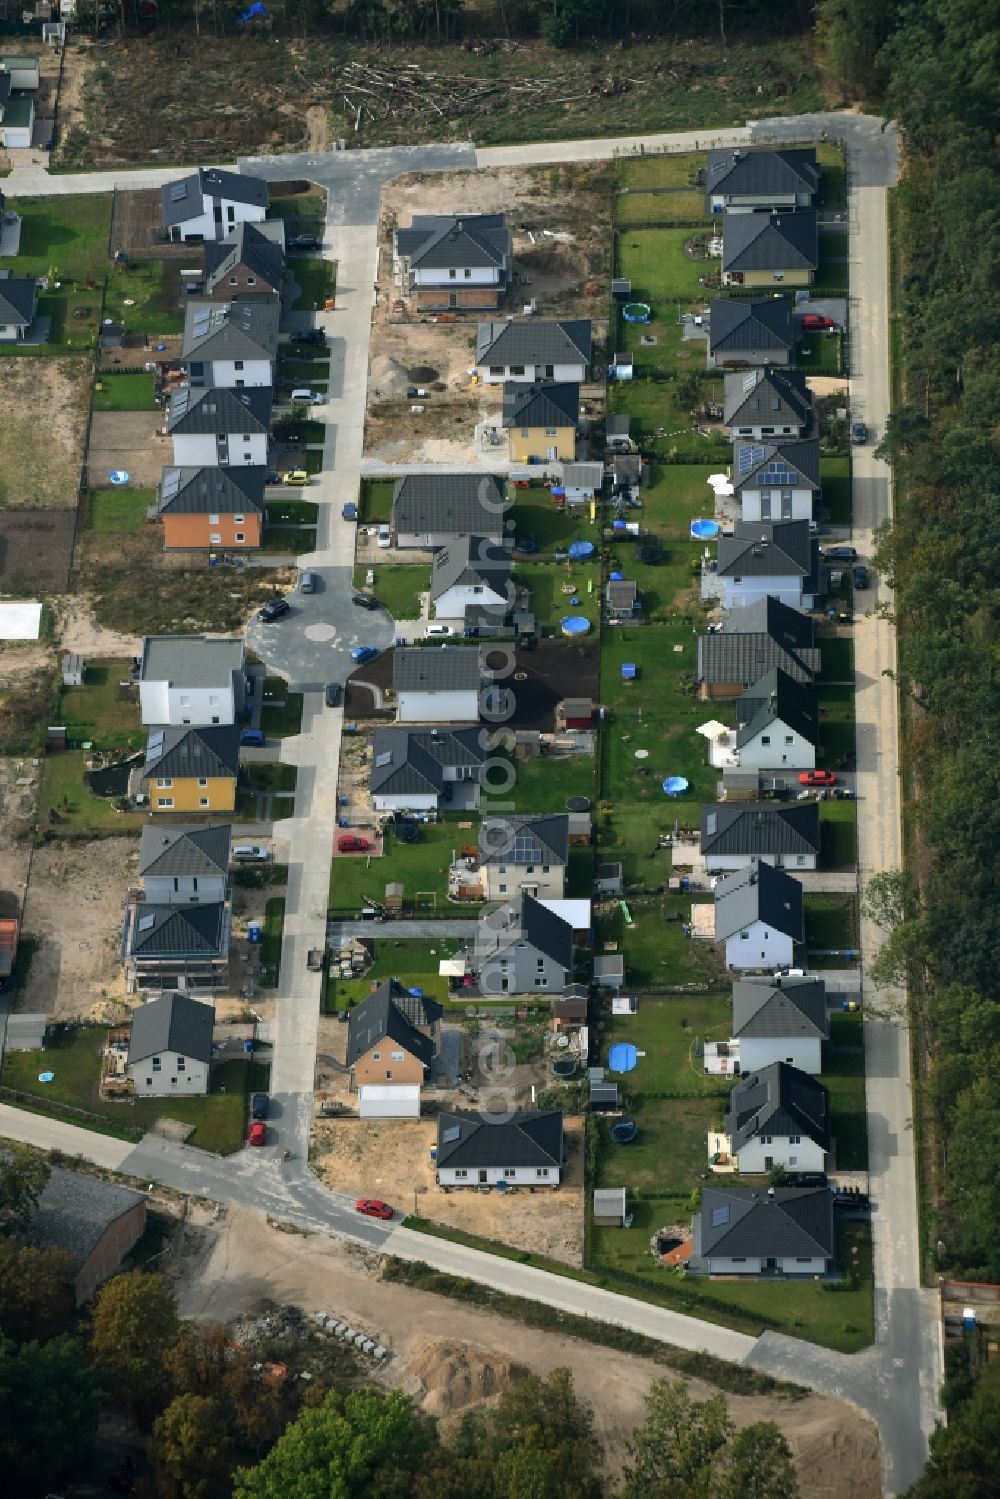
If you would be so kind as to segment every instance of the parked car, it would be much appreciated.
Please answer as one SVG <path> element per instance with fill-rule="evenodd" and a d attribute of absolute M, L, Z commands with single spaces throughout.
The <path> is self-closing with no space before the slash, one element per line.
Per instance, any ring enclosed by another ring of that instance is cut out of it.
<path fill-rule="evenodd" d="M 232 854 L 233 861 L 237 863 L 261 863 L 268 862 L 270 855 L 268 850 L 262 846 L 254 844 L 238 844 L 233 847 Z"/>
<path fill-rule="evenodd" d="M 450 637 L 453 633 L 452 627 L 444 624 L 430 624 L 426 630 L 426 639 Z"/>
<path fill-rule="evenodd" d="M 836 325 L 834 319 L 826 315 L 815 313 L 807 313 L 802 317 L 801 324 L 803 331 L 819 331 L 833 329 Z"/>
<path fill-rule="evenodd" d="M 268 1118 L 269 1108 L 269 1095 L 265 1092 L 257 1092 L 252 1095 L 251 1104 L 251 1113 L 253 1121 L 263 1121 Z"/>
<path fill-rule="evenodd" d="M 384 1201 L 378 1200 L 361 1198 L 356 1203 L 356 1209 L 359 1213 L 386 1221 L 391 1220 L 394 1216 L 394 1209 Z"/>
<path fill-rule="evenodd" d="M 290 607 L 287 600 L 282 597 L 268 601 L 257 613 L 257 618 L 263 622 L 271 622 L 282 617 L 290 612 Z"/>
<path fill-rule="evenodd" d="M 869 586 L 869 576 L 867 567 L 862 564 L 853 566 L 852 575 L 853 586 L 855 590 L 866 590 Z"/>
<path fill-rule="evenodd" d="M 310 483 L 310 476 L 304 469 L 295 469 L 285 472 L 282 476 L 282 483 L 286 485 L 297 486 L 308 486 Z"/>
<path fill-rule="evenodd" d="M 391 546 L 391 529 L 389 525 L 379 525 L 376 540 L 378 548 L 386 549 Z"/>
<path fill-rule="evenodd" d="M 287 246 L 291 249 L 315 249 L 320 247 L 321 242 L 319 237 L 313 234 L 305 233 L 300 233 L 289 237 Z"/>
<path fill-rule="evenodd" d="M 851 443 L 857 445 L 864 445 L 867 441 L 867 428 L 865 423 L 861 421 L 854 421 L 851 427 Z"/>
<path fill-rule="evenodd" d="M 342 518 L 347 521 L 356 522 L 358 517 L 357 505 L 352 502 L 345 502 L 342 508 Z"/>
<path fill-rule="evenodd" d="M 318 581 L 318 577 L 316 573 L 309 570 L 304 570 L 300 573 L 299 582 L 299 588 L 302 594 L 310 594 L 315 592 Z"/>
<path fill-rule="evenodd" d="M 372 847 L 370 840 L 356 835 L 340 835 L 337 841 L 338 852 L 370 852 Z"/>
<path fill-rule="evenodd" d="M 293 342 L 304 344 L 325 345 L 327 336 L 322 328 L 314 327 L 293 333 L 292 338 Z"/>
<path fill-rule="evenodd" d="M 251 1146 L 264 1146 L 267 1142 L 267 1132 L 266 1123 L 261 1120 L 254 1120 L 251 1124 L 248 1136 L 248 1144 Z"/>
<path fill-rule="evenodd" d="M 823 1186 L 827 1185 L 827 1177 L 825 1172 L 801 1172 L 793 1171 L 786 1174 L 785 1181 L 787 1185 L 801 1188 Z"/>
<path fill-rule="evenodd" d="M 252 747 L 264 747 L 266 743 L 266 737 L 263 731 L 259 729 L 247 728 L 242 731 L 240 739 L 241 746 Z"/>
<path fill-rule="evenodd" d="M 356 593 L 351 596 L 353 604 L 368 610 L 372 610 L 379 607 L 378 602 L 374 595 L 363 593 Z"/>
<path fill-rule="evenodd" d="M 832 771 L 821 769 L 803 771 L 799 776 L 799 783 L 805 787 L 827 787 L 834 786 L 837 781 L 836 773 Z"/>
<path fill-rule="evenodd" d="M 340 683 L 336 682 L 331 682 L 327 684 L 325 691 L 325 698 L 326 706 L 331 707 L 335 707 L 340 704 L 342 697 L 342 688 Z"/>
<path fill-rule="evenodd" d="M 858 554 L 856 548 L 849 545 L 835 545 L 824 548 L 822 554 L 827 560 L 837 560 L 856 561 Z"/>
<path fill-rule="evenodd" d="M 378 650 L 374 646 L 368 645 L 361 645 L 352 649 L 351 654 L 351 659 L 357 664 L 362 664 L 374 658 L 378 655 Z"/>

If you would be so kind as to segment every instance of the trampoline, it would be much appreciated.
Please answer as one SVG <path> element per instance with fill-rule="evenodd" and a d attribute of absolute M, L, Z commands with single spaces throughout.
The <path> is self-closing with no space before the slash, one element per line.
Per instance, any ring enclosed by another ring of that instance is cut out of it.
<path fill-rule="evenodd" d="M 625 305 L 622 312 L 622 316 L 626 322 L 634 324 L 648 324 L 651 320 L 651 305 L 638 302 L 633 302 Z"/>
<path fill-rule="evenodd" d="M 566 799 L 565 806 L 568 811 L 575 812 L 584 812 L 590 809 L 590 798 L 580 795 L 573 795 Z"/>
<path fill-rule="evenodd" d="M 672 797 L 676 797 L 681 795 L 689 789 L 689 782 L 686 778 L 679 776 L 669 776 L 662 781 L 662 788 L 666 795 Z"/>
<path fill-rule="evenodd" d="M 568 549 L 568 556 L 573 559 L 584 559 L 593 556 L 595 551 L 595 547 L 593 543 L 581 540 L 571 543 Z"/>
<path fill-rule="evenodd" d="M 621 1074 L 631 1072 L 637 1064 L 637 1048 L 631 1043 L 615 1043 L 610 1049 L 608 1061 L 609 1070 Z"/>
<path fill-rule="evenodd" d="M 561 633 L 565 636 L 572 638 L 578 638 L 589 632 L 592 624 L 585 618 L 580 616 L 566 616 L 560 622 Z"/>
<path fill-rule="evenodd" d="M 721 528 L 719 522 L 713 519 L 693 519 L 690 525 L 690 532 L 693 538 L 700 540 L 709 540 L 714 539 L 719 535 Z"/>
<path fill-rule="evenodd" d="M 630 1120 L 622 1120 L 613 1124 L 610 1131 L 612 1139 L 617 1143 L 630 1144 L 637 1138 L 638 1128 L 635 1122 Z"/>

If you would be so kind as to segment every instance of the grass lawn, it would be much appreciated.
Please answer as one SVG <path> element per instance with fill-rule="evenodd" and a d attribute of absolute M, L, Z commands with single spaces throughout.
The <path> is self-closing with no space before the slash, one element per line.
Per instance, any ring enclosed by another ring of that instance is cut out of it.
<path fill-rule="evenodd" d="M 821 659 L 820 683 L 853 683 L 854 675 L 854 641 L 849 635 L 820 639 Z"/>
<path fill-rule="evenodd" d="M 302 694 L 291 692 L 282 678 L 268 676 L 264 680 L 262 707 L 262 728 L 268 737 L 283 737 L 301 733 L 303 698 Z"/>
<path fill-rule="evenodd" d="M 142 529 L 147 523 L 147 511 L 156 501 L 155 490 L 121 487 L 89 491 L 87 499 L 87 528 L 95 532 L 107 534 L 132 534 Z"/>
<path fill-rule="evenodd" d="M 330 910 L 355 917 L 368 898 L 381 899 L 387 882 L 397 881 L 404 885 L 404 899 L 407 909 L 412 909 L 421 897 L 417 908 L 429 914 L 475 916 L 476 907 L 458 909 L 447 902 L 447 876 L 452 854 L 461 845 L 475 842 L 475 829 L 460 830 L 454 821 L 420 825 L 418 842 L 410 844 L 397 843 L 389 829 L 385 836 L 384 852 L 381 857 L 353 855 L 335 857 L 332 862 L 330 885 Z"/>
<path fill-rule="evenodd" d="M 805 937 L 807 947 L 811 949 L 840 951 L 856 951 L 858 946 L 858 918 L 856 897 L 847 894 L 807 892 L 804 899 Z M 838 962 L 835 966 L 844 966 Z"/>
<path fill-rule="evenodd" d="M 705 219 L 703 195 L 698 190 L 681 188 L 667 191 L 647 192 L 629 191 L 618 196 L 615 209 L 617 225 L 622 228 L 630 226 L 690 225 L 712 222 Z"/>
<path fill-rule="evenodd" d="M 390 520 L 395 484 L 395 480 L 385 480 L 363 479 L 361 483 L 359 506 L 359 521 L 363 523 L 387 522 Z M 345 495 L 343 499 L 347 500 L 352 497 Z"/>
<path fill-rule="evenodd" d="M 835 769 L 844 767 L 855 750 L 855 697 L 853 685 L 820 687 L 818 694 L 819 723 L 822 745 L 822 763 L 827 768 Z"/>
<path fill-rule="evenodd" d="M 55 825 L 61 833 L 76 834 L 112 833 L 125 834 L 138 830 L 147 819 L 143 813 L 117 811 L 114 799 L 95 796 L 90 790 L 85 780 L 85 760 L 89 757 L 86 751 L 69 750 L 45 756 L 37 813 L 37 824 L 43 831 Z M 57 814 L 57 823 L 50 818 L 50 808 Z"/>
<path fill-rule="evenodd" d="M 637 190 L 660 188 L 683 188 L 695 185 L 698 173 L 705 165 L 705 153 L 694 153 L 644 156 L 624 159 L 619 163 L 619 183 L 622 188 Z"/>
<path fill-rule="evenodd" d="M 326 299 L 334 295 L 336 283 L 336 269 L 332 262 L 320 256 L 297 257 L 288 262 L 288 271 L 300 288 L 299 293 L 292 305 L 292 311 L 321 310 Z"/>
<path fill-rule="evenodd" d="M 417 620 L 420 616 L 419 594 L 428 591 L 430 584 L 430 568 L 422 564 L 389 564 L 375 567 L 373 593 L 395 620 Z M 354 588 L 364 591 L 368 566 L 355 566 L 353 576 Z M 357 610 L 357 627 L 364 634 L 364 622 L 367 616 L 359 606 Z"/>
<path fill-rule="evenodd" d="M 283 497 L 265 504 L 265 525 L 283 524 L 291 524 L 315 527 L 317 521 L 319 506 L 315 502 Z"/>
<path fill-rule="evenodd" d="M 851 525 L 853 511 L 851 485 L 850 458 L 846 455 L 823 455 L 820 463 L 823 506 L 831 523 L 838 525 Z"/>
<path fill-rule="evenodd" d="M 675 299 L 689 300 L 704 295 L 698 278 L 712 268 L 710 262 L 693 259 L 684 253 L 684 247 L 694 231 L 689 228 L 626 230 L 618 236 L 618 275 L 632 279 L 632 300 L 650 303 L 656 311 L 656 304 Z"/>
<path fill-rule="evenodd" d="M 128 680 L 130 659 L 122 659 L 87 663 L 83 687 L 61 687 L 58 723 L 66 726 L 68 739 L 77 742 L 87 740 L 101 748 L 139 749 L 145 744 L 146 732 L 139 723 L 138 689 L 121 690 L 118 683 Z"/>
<path fill-rule="evenodd" d="M 300 358 L 280 358 L 278 373 L 279 381 L 283 380 L 302 381 L 311 385 L 327 385 L 329 378 L 330 359 L 328 355 L 322 359 Z"/>
<path fill-rule="evenodd" d="M 575 561 L 571 564 L 539 563 L 518 563 L 513 574 L 514 584 L 528 588 L 531 596 L 531 608 L 540 627 L 547 632 L 558 631 L 560 620 L 567 615 L 579 616 L 588 619 L 593 626 L 599 622 L 601 590 L 600 568 L 597 562 Z M 581 603 L 575 607 L 569 604 L 570 597 L 580 598 Z M 573 593 L 564 592 L 571 582 Z"/>
<path fill-rule="evenodd" d="M 731 445 L 720 436 L 705 437 L 697 430 L 690 410 L 681 401 L 677 393 L 675 379 L 639 379 L 610 385 L 608 395 L 608 407 L 610 411 L 630 414 L 632 436 L 640 442 L 644 454 L 651 454 L 673 463 L 708 464 L 713 472 L 732 462 Z M 702 397 L 721 404 L 724 384 L 717 373 L 699 369 L 690 372 L 700 375 Z"/>
<path fill-rule="evenodd" d="M 837 208 L 846 207 L 847 199 L 843 148 L 833 143 L 819 143 L 816 147 L 817 161 L 821 168 L 820 189 L 818 203 L 825 208 Z"/>
<path fill-rule="evenodd" d="M 88 1027 L 80 1030 L 56 1030 L 42 1052 L 5 1053 L 1 1084 L 30 1096 L 40 1111 L 86 1127 L 130 1139 L 138 1139 L 159 1118 L 166 1117 L 196 1126 L 186 1144 L 226 1155 L 241 1148 L 245 1137 L 247 1093 L 266 1086 L 267 1066 L 238 1059 L 219 1064 L 211 1070 L 209 1095 L 201 1097 L 146 1099 L 124 1102 L 104 1102 L 99 1097 L 101 1054 L 107 1032 L 103 1028 Z M 49 1070 L 55 1075 L 51 1084 L 38 1083 L 38 1073 Z"/>
<path fill-rule="evenodd" d="M 586 506 L 569 513 L 554 504 L 548 491 L 540 486 L 513 492 L 513 504 L 507 517 L 515 522 L 517 537 L 532 537 L 541 552 L 564 551 L 573 540 L 588 540 L 596 543 L 599 539 L 599 527 L 590 522 Z"/>
<path fill-rule="evenodd" d="M 862 1051 L 851 1053 L 835 1052 L 830 1055 L 827 1071 L 823 1073 L 820 1080 L 828 1090 L 829 1100 L 831 1133 L 836 1143 L 835 1149 L 836 1165 L 839 1170 L 866 1170 L 868 1165 L 867 1126 L 865 1098 L 864 1056 Z"/>
<path fill-rule="evenodd" d="M 839 331 L 816 332 L 800 333 L 795 359 L 796 366 L 807 374 L 841 375 L 843 366 L 842 354 L 843 346 L 843 334 Z"/>
<path fill-rule="evenodd" d="M 819 803 L 821 840 L 821 862 L 824 868 L 849 868 L 855 866 L 857 859 L 857 804 L 853 801 L 824 801 Z"/>
<path fill-rule="evenodd" d="M 685 339 L 677 314 L 681 311 L 701 311 L 706 304 L 704 298 L 695 294 L 693 299 L 678 303 L 666 301 L 654 306 L 652 321 L 646 325 L 627 324 L 620 316 L 609 340 L 619 350 L 633 353 L 635 372 L 641 378 L 644 373 L 664 373 L 691 372 L 701 375 L 710 373 L 706 368 L 707 342 L 702 339 Z M 655 344 L 643 344 L 644 337 L 655 337 Z"/>
<path fill-rule="evenodd" d="M 351 1007 L 366 998 L 374 984 L 392 976 L 409 987 L 419 987 L 440 1003 L 448 1002 L 448 980 L 438 973 L 440 961 L 453 955 L 457 949 L 458 943 L 447 939 L 437 940 L 394 939 L 386 934 L 393 928 L 383 924 L 373 928 L 375 954 L 373 966 L 359 979 L 341 980 L 331 966 L 324 997 L 324 1011 L 329 1013 Z"/>
<path fill-rule="evenodd" d="M 846 258 L 841 259 L 824 258 L 830 254 L 830 249 L 823 244 L 824 236 L 820 236 L 820 263 L 811 286 L 811 294 L 821 296 L 848 295 L 849 267 Z M 846 246 L 846 236 L 832 236 L 835 242 L 842 237 Z"/>
<path fill-rule="evenodd" d="M 94 411 L 142 411 L 155 409 L 155 376 L 151 373 L 137 372 L 111 375 L 103 373 L 95 383 L 93 401 Z"/>
<path fill-rule="evenodd" d="M 286 223 L 286 233 L 290 237 L 298 233 L 320 232 L 325 221 L 327 196 L 324 191 L 312 188 L 306 193 L 283 195 L 271 195 L 269 199 L 270 216 L 284 219 Z"/>
<path fill-rule="evenodd" d="M 100 314 L 102 280 L 109 269 L 108 250 L 111 210 L 110 193 L 20 199 L 9 198 L 6 207 L 22 215 L 20 254 L 8 265 L 13 276 L 49 277 L 52 290 L 39 295 L 39 312 L 52 318 L 51 340 L 44 346 L 16 350 L 20 353 L 50 355 L 54 350 L 90 348 L 94 347 Z"/>
<path fill-rule="evenodd" d="M 707 1168 L 707 1136 L 725 1114 L 729 1090 L 726 1086 L 716 1087 L 717 1096 L 669 1098 L 645 1096 L 636 1083 L 626 1113 L 640 1127 L 636 1140 L 628 1146 L 618 1145 L 610 1137 L 611 1120 L 599 1120 L 597 1127 L 601 1135 L 598 1184 L 608 1186 L 624 1184 L 639 1192 L 687 1199 Z"/>
<path fill-rule="evenodd" d="M 613 1017 L 599 1061 L 606 1061 L 607 1047 L 618 1041 L 632 1042 L 642 1054 L 635 1070 L 621 1081 L 629 1097 L 647 1092 L 699 1097 L 721 1095 L 728 1097 L 729 1088 L 724 1079 L 705 1075 L 701 1058 L 695 1055 L 696 1043 L 729 1039 L 732 1028 L 732 1007 L 730 994 L 720 993 L 707 995 L 673 995 L 660 998 L 644 997 L 640 999 L 637 1014 Z"/>
<path fill-rule="evenodd" d="M 285 907 L 285 897 L 272 897 L 266 902 L 261 947 L 261 955 L 260 982 L 262 987 L 273 988 L 278 982 L 282 944 Z"/>
<path fill-rule="evenodd" d="M 255 762 L 243 767 L 244 785 L 247 790 L 283 793 L 294 793 L 296 785 L 297 766 L 276 762 Z"/>
<path fill-rule="evenodd" d="M 615 941 L 625 958 L 627 988 L 654 990 L 669 986 L 693 983 L 715 985 L 721 977 L 713 944 L 700 941 L 696 942 L 684 935 L 682 927 L 688 920 L 693 897 L 679 894 L 640 901 L 633 897 L 625 898 L 633 923 L 628 927 L 620 907 L 609 917 L 601 917 L 598 926 L 598 952 L 603 941 Z M 658 866 L 665 882 L 667 875 L 667 866 Z M 668 913 L 673 913 L 677 920 L 667 921 Z"/>
<path fill-rule="evenodd" d="M 596 794 L 596 762 L 592 757 L 585 755 L 542 757 L 514 761 L 512 766 L 515 780 L 510 796 L 518 813 L 545 813 L 563 810 L 566 799 L 578 795 L 587 796 L 592 802 Z"/>
<path fill-rule="evenodd" d="M 179 261 L 157 259 L 132 261 L 126 271 L 116 266 L 109 270 L 105 315 L 123 322 L 130 334 L 167 335 L 182 333 L 184 324 L 184 311 L 180 301 L 182 294 Z"/>

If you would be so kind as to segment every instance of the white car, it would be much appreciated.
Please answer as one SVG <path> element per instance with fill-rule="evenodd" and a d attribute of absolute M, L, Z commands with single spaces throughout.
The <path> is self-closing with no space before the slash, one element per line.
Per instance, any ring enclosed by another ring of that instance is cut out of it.
<path fill-rule="evenodd" d="M 443 624 L 430 624 L 426 630 L 426 638 L 439 638 L 450 637 L 453 633 L 453 629 L 449 625 Z"/>
<path fill-rule="evenodd" d="M 380 525 L 377 532 L 376 542 L 378 547 L 384 549 L 388 549 L 391 545 L 391 528 L 387 525 Z"/>

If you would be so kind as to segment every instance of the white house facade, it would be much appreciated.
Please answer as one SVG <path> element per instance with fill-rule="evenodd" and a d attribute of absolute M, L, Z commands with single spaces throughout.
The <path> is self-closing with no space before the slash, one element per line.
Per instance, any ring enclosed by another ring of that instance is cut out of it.
<path fill-rule="evenodd" d="M 756 920 L 745 928 L 727 938 L 725 945 L 725 957 L 727 967 L 738 970 L 751 970 L 792 966 L 796 944 L 790 935 L 776 930 L 764 921 Z"/>
<path fill-rule="evenodd" d="M 255 466 L 266 467 L 268 455 L 268 437 L 266 433 L 200 434 L 187 434 L 173 433 L 173 465 L 181 467 L 238 467 Z"/>
<path fill-rule="evenodd" d="M 756 769 L 763 770 L 780 768 L 802 770 L 816 768 L 816 747 L 803 735 L 780 720 L 776 720 L 743 743 L 739 743 L 739 762 L 742 769 Z M 816 868 L 815 857 L 813 863 L 799 866 L 805 868 Z"/>
<path fill-rule="evenodd" d="M 195 636 L 152 636 L 145 639 L 139 684 L 141 721 L 144 726 L 166 727 L 228 725 L 235 723 L 243 701 L 243 646 L 241 640 Z"/>

